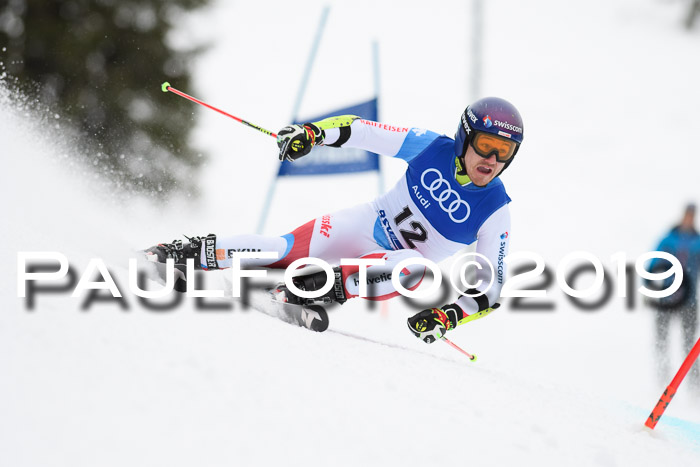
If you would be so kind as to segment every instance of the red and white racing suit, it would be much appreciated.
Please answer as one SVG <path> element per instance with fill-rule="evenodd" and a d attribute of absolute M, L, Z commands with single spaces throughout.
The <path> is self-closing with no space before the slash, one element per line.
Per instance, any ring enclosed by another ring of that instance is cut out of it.
<path fill-rule="evenodd" d="M 391 272 L 400 261 L 409 258 L 425 258 L 436 263 L 456 253 L 466 245 L 476 243 L 476 252 L 484 257 L 476 260 L 483 266 L 477 272 L 477 283 L 493 285 L 478 299 L 463 295 L 456 301 L 467 316 L 494 305 L 499 296 L 505 275 L 504 258 L 508 250 L 510 223 L 508 204 L 510 200 L 498 176 L 485 187 L 478 187 L 469 182 L 461 186 L 456 177 L 454 139 L 422 129 L 397 127 L 356 119 L 349 127 L 326 129 L 325 146 L 358 148 L 386 156 L 400 158 L 408 163 L 406 174 L 392 189 L 371 202 L 317 217 L 283 236 L 243 235 L 216 238 L 216 256 L 219 267 L 231 267 L 231 253 L 239 251 L 270 251 L 278 253 L 278 259 L 241 259 L 242 267 L 284 268 L 296 259 L 307 257 L 321 258 L 332 265 L 340 265 L 340 258 L 383 258 L 387 262 L 382 266 L 368 266 L 369 299 L 382 300 L 398 295 L 391 282 Z M 412 264 L 401 270 L 400 282 L 406 289 L 414 289 L 419 285 L 425 273 L 424 265 Z M 358 266 L 342 266 L 342 274 L 347 298 L 359 296 Z M 315 148 L 307 158 L 313 158 L 315 150 L 333 151 L 333 148 Z"/>

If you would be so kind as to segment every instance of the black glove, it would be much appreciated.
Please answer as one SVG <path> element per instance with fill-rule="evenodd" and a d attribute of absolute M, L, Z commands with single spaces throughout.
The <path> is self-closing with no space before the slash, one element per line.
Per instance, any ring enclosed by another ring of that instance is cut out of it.
<path fill-rule="evenodd" d="M 415 336 L 427 343 L 432 343 L 443 337 L 447 330 L 451 330 L 457 325 L 458 321 L 463 314 L 462 310 L 455 304 L 446 305 L 441 308 L 433 308 L 424 310 L 407 319 L 408 327 Z"/>
<path fill-rule="evenodd" d="M 285 127 L 278 131 L 277 142 L 279 149 L 279 161 L 287 160 L 291 162 L 309 153 L 314 145 L 321 144 L 325 137 L 325 132 L 312 123 L 306 123 L 302 125 L 298 124 L 293 124 Z"/>

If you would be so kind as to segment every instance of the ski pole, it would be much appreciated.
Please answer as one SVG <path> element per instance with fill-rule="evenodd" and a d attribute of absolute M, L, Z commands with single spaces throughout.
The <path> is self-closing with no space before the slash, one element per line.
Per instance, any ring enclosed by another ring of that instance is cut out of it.
<path fill-rule="evenodd" d="M 648 428 L 654 429 L 659 420 L 675 395 L 679 386 L 697 358 L 700 354 L 700 339 L 698 339 L 671 382 L 667 387 L 649 416 L 645 423 Z"/>
<path fill-rule="evenodd" d="M 164 82 L 161 87 L 163 92 L 172 92 L 182 97 L 220 113 L 241 123 L 273 137 L 277 139 L 277 134 L 237 117 L 230 114 L 195 98 L 183 92 L 171 87 L 169 82 Z"/>
<path fill-rule="evenodd" d="M 476 355 L 473 355 L 465 351 L 451 341 L 445 337 L 443 337 L 442 340 L 460 352 L 465 355 L 472 361 L 476 361 Z"/>

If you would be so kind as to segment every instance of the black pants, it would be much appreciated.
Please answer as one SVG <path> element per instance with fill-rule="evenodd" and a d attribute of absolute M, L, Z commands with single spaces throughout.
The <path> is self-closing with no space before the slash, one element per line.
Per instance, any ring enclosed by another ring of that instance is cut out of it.
<path fill-rule="evenodd" d="M 656 344 L 658 376 L 665 381 L 671 377 L 670 370 L 671 357 L 668 350 L 669 345 L 668 338 L 671 321 L 681 320 L 683 345 L 683 359 L 690 352 L 696 341 L 696 331 L 698 322 L 697 303 L 677 309 L 659 310 L 656 313 Z M 688 377 L 693 385 L 700 388 L 700 364 L 697 360 L 691 369 Z"/>

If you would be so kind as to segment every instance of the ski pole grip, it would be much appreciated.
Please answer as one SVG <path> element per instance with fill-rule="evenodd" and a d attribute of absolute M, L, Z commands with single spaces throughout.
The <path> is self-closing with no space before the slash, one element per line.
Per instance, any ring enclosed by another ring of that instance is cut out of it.
<path fill-rule="evenodd" d="M 170 83 L 168 82 L 163 82 L 161 88 L 163 92 L 167 92 L 169 91 Z"/>

